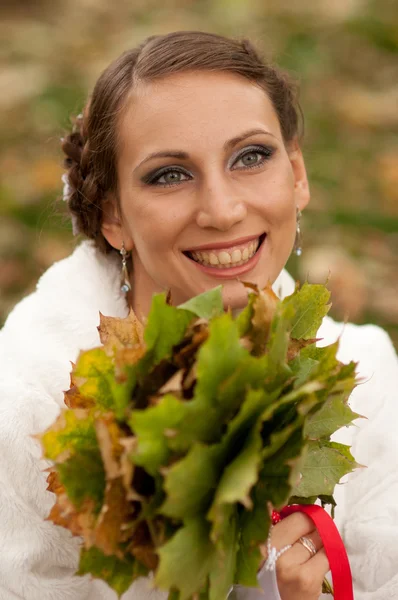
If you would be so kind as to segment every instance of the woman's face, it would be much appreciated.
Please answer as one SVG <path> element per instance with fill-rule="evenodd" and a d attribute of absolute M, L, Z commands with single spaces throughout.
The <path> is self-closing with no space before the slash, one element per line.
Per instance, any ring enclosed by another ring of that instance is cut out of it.
<path fill-rule="evenodd" d="M 206 290 L 222 284 L 225 307 L 243 308 L 248 295 L 240 281 L 249 281 L 263 287 L 269 282 L 273 283 L 284 266 L 292 250 L 295 237 L 297 208 L 303 209 L 309 199 L 307 180 L 301 152 L 296 144 L 285 148 L 277 116 L 270 101 L 262 89 L 236 74 L 203 72 L 192 72 L 172 75 L 149 84 L 143 84 L 135 91 L 119 125 L 119 142 L 118 173 L 122 223 L 104 217 L 103 234 L 113 246 L 120 248 L 123 240 L 133 259 L 132 304 L 138 314 L 147 314 L 153 293 L 170 289 L 173 304 L 177 305 Z"/>

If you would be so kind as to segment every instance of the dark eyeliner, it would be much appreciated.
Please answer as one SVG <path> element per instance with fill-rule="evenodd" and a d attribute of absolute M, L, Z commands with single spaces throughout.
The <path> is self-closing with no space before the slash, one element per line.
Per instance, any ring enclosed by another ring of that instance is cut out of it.
<path fill-rule="evenodd" d="M 191 174 L 181 167 L 175 166 L 168 166 L 163 168 L 152 171 L 142 177 L 141 180 L 144 184 L 149 185 L 162 185 L 160 186 L 177 185 L 175 184 L 159 184 L 155 182 L 162 176 L 170 172 L 177 172 L 181 173 L 185 175 L 189 175 Z"/>
<path fill-rule="evenodd" d="M 244 148 L 233 160 L 232 166 L 247 154 L 253 153 L 257 153 L 263 156 L 263 160 L 262 161 L 251 166 L 239 167 L 241 169 L 248 169 L 255 168 L 261 166 L 264 162 L 272 157 L 275 152 L 274 148 L 267 146 L 257 145 L 253 145 Z"/>

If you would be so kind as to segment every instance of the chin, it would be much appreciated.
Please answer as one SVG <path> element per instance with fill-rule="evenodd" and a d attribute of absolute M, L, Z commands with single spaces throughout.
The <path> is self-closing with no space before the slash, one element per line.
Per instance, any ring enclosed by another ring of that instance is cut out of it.
<path fill-rule="evenodd" d="M 241 283 L 237 281 L 223 286 L 223 302 L 225 310 L 232 309 L 233 311 L 237 310 L 242 309 L 247 305 L 248 297 L 248 289 Z"/>

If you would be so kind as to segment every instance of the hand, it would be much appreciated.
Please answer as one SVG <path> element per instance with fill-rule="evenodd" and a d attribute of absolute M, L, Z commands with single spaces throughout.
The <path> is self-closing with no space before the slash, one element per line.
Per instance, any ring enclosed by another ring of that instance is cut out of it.
<path fill-rule="evenodd" d="M 289 544 L 293 546 L 281 555 L 276 563 L 276 572 L 279 592 L 282 600 L 318 600 L 322 592 L 322 582 L 326 574 L 330 570 L 328 560 L 321 539 L 310 518 L 302 513 L 296 513 L 287 517 L 273 527 L 271 535 L 271 547 L 275 547 L 278 551 Z M 315 546 L 317 553 L 313 556 L 298 540 L 303 536 L 309 538 Z M 266 560 L 267 550 L 263 547 L 263 552 Z"/>

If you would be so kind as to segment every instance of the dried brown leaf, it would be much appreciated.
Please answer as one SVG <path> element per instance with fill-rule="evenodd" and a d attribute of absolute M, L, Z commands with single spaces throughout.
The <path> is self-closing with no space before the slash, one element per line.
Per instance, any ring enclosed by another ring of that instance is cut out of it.
<path fill-rule="evenodd" d="M 256 355 L 265 353 L 267 342 L 269 338 L 272 320 L 274 316 L 279 300 L 271 287 L 265 287 L 258 295 L 253 304 L 252 330 L 250 338 L 251 337 L 253 344 L 253 353 Z"/>
<path fill-rule="evenodd" d="M 95 399 L 87 397 L 81 394 L 78 387 L 74 384 L 70 389 L 64 392 L 64 402 L 66 406 L 70 409 L 74 409 L 81 408 L 85 409 L 93 407 L 95 404 Z"/>
<path fill-rule="evenodd" d="M 131 542 L 128 547 L 128 550 L 135 558 L 149 569 L 154 571 L 157 568 L 159 559 L 155 551 L 155 546 L 157 546 L 156 540 L 153 539 L 153 533 L 150 532 L 147 522 L 141 522 L 136 529 Z"/>
<path fill-rule="evenodd" d="M 129 520 L 131 509 L 126 497 L 126 491 L 121 477 L 107 481 L 105 492 L 104 503 L 100 512 L 93 534 L 93 538 L 95 545 L 99 547 L 103 553 L 110 556 L 114 555 L 119 558 L 123 558 L 123 553 L 120 548 L 120 544 L 123 538 L 123 532 L 122 525 Z"/>
<path fill-rule="evenodd" d="M 66 494 L 66 490 L 60 481 L 58 473 L 53 468 L 49 474 L 47 479 L 48 485 L 48 491 L 55 493 L 57 498 L 46 520 L 52 521 L 55 524 L 69 529 L 74 535 L 83 537 L 86 547 L 90 547 L 93 543 L 92 532 L 95 524 L 94 503 L 92 500 L 86 499 L 82 504 L 78 512 Z"/>
<path fill-rule="evenodd" d="M 132 485 L 134 470 L 134 465 L 130 457 L 137 444 L 137 439 L 133 436 L 125 438 L 121 438 L 119 442 L 123 448 L 123 451 L 120 457 L 120 470 L 126 493 L 127 500 L 132 501 L 137 501 L 142 502 L 144 496 L 140 496 L 135 490 Z"/>
<path fill-rule="evenodd" d="M 300 352 L 304 348 L 309 345 L 314 344 L 322 338 L 314 338 L 306 340 L 302 338 L 298 340 L 294 339 L 290 339 L 289 344 L 287 355 L 287 360 L 288 362 L 294 359 Z"/>
<path fill-rule="evenodd" d="M 142 324 L 136 316 L 132 309 L 126 318 L 107 317 L 100 313 L 100 324 L 97 329 L 99 331 L 101 343 L 107 348 L 111 350 L 128 347 L 132 347 L 136 345 L 143 345 L 144 341 L 144 328 Z"/>
<path fill-rule="evenodd" d="M 184 374 L 184 370 L 180 369 L 160 388 L 158 393 L 161 394 L 173 393 L 178 395 L 182 395 L 182 385 Z"/>
<path fill-rule="evenodd" d="M 120 443 L 121 432 L 112 414 L 107 414 L 95 421 L 95 426 L 96 434 L 107 479 L 114 479 L 120 477 L 121 473 L 120 466 L 120 457 L 123 452 L 123 447 Z"/>

